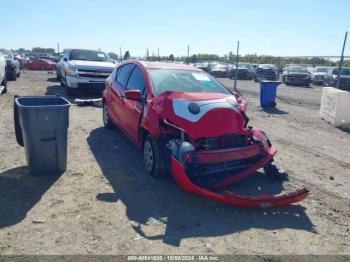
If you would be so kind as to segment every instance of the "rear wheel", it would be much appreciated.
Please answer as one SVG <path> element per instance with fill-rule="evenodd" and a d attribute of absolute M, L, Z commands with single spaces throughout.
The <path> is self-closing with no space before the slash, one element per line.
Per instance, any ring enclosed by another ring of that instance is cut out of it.
<path fill-rule="evenodd" d="M 104 100 L 103 102 L 103 123 L 105 128 L 109 129 L 113 129 L 115 126 L 111 119 L 110 118 L 108 110 L 108 108 L 107 104 Z"/>
<path fill-rule="evenodd" d="M 144 142 L 143 150 L 144 152 L 143 156 L 144 160 L 144 167 L 147 173 L 152 176 L 156 178 L 162 177 L 166 175 L 167 171 L 166 170 L 165 163 L 164 154 L 162 154 L 162 149 L 160 144 L 158 140 L 151 137 L 152 136 L 147 136 Z"/>
<path fill-rule="evenodd" d="M 21 71 L 20 70 L 17 74 L 18 79 L 21 75 Z"/>

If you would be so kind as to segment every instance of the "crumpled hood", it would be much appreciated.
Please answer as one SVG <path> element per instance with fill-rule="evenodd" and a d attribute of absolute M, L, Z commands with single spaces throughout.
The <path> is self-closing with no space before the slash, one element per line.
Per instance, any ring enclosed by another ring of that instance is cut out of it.
<path fill-rule="evenodd" d="M 153 105 L 155 110 L 161 119 L 165 119 L 172 124 L 184 130 L 186 134 L 193 138 L 206 138 L 220 136 L 226 134 L 243 133 L 244 125 L 245 121 L 241 112 L 241 106 L 234 95 L 227 95 L 215 93 L 192 93 L 170 92 L 166 92 L 154 98 Z"/>
<path fill-rule="evenodd" d="M 79 69 L 100 69 L 112 71 L 115 67 L 116 65 L 111 62 L 107 62 L 91 61 L 73 60 L 71 60 L 70 63 L 75 66 Z"/>

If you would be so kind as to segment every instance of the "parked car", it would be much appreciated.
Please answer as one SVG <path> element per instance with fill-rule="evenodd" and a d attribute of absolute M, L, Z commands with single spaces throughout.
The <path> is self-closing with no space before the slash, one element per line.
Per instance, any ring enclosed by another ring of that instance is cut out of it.
<path fill-rule="evenodd" d="M 20 72 L 21 74 L 20 67 L 20 63 L 15 57 L 12 51 L 10 50 L 2 49 L 0 52 L 3 54 L 6 60 L 7 66 L 7 79 L 15 81 L 18 78 L 16 77 L 20 77 Z"/>
<path fill-rule="evenodd" d="M 135 61 L 128 61 L 119 65 L 107 79 L 102 98 L 103 104 L 103 123 L 106 128 L 112 128 L 116 126 L 129 137 L 131 141 L 143 149 L 143 161 L 146 172 L 153 177 L 161 177 L 170 172 L 181 187 L 186 190 L 214 200 L 229 204 L 250 207 L 263 207 L 284 205 L 299 201 L 307 196 L 308 191 L 303 189 L 287 195 L 275 196 L 260 196 L 254 197 L 239 195 L 232 192 L 220 193 L 219 189 L 242 179 L 254 173 L 258 169 L 264 167 L 265 172 L 269 175 L 278 173 L 276 168 L 272 163 L 276 150 L 271 144 L 264 132 L 259 129 L 248 126 L 248 119 L 245 113 L 247 106 L 246 100 L 217 81 L 211 76 L 196 67 L 171 63 L 166 63 Z"/>
<path fill-rule="evenodd" d="M 32 70 L 48 70 L 50 71 L 55 69 L 56 67 L 56 63 L 51 61 L 52 60 L 44 59 L 35 59 L 37 60 L 32 60 L 28 62 L 27 63 L 27 69 Z"/>
<path fill-rule="evenodd" d="M 267 80 L 276 81 L 278 78 L 277 68 L 275 65 L 271 64 L 260 64 L 257 69 L 256 72 L 254 79 L 255 82 L 259 82 L 263 80 Z"/>
<path fill-rule="evenodd" d="M 230 66 L 226 64 L 216 64 L 210 69 L 210 73 L 212 76 L 219 77 L 229 77 L 230 75 Z"/>
<path fill-rule="evenodd" d="M 287 85 L 296 85 L 309 86 L 311 81 L 310 73 L 309 72 L 307 68 L 308 67 L 296 66 L 289 66 L 284 69 L 282 77 L 282 81 Z"/>
<path fill-rule="evenodd" d="M 329 70 L 332 67 L 330 67 L 319 66 L 315 68 L 314 72 L 311 73 L 311 80 L 313 84 L 319 85 L 323 85 L 324 83 L 324 79 L 326 74 Z"/>
<path fill-rule="evenodd" d="M 6 66 L 6 60 L 4 56 L 0 52 L 0 88 L 1 86 L 0 94 L 2 93 L 6 93 L 7 91 L 7 83 Z"/>
<path fill-rule="evenodd" d="M 209 72 L 209 63 L 207 62 L 203 62 L 201 63 L 196 63 L 194 66 L 206 72 Z"/>
<path fill-rule="evenodd" d="M 350 91 L 350 68 L 348 67 L 344 67 L 341 71 L 339 85 L 339 89 Z M 328 86 L 336 87 L 337 83 L 339 68 L 330 68 L 325 76 L 325 85 Z"/>
<path fill-rule="evenodd" d="M 238 64 L 237 73 L 237 79 L 241 79 L 250 80 L 252 79 L 252 73 L 250 68 L 250 64 L 246 63 L 240 63 Z M 236 75 L 236 65 L 234 64 L 231 69 L 230 75 L 231 79 L 234 79 Z"/>
<path fill-rule="evenodd" d="M 56 71 L 56 76 L 58 81 L 61 81 L 62 76 L 61 73 L 63 61 L 63 57 L 61 57 L 61 58 L 56 64 L 56 69 L 55 67 Z"/>
<path fill-rule="evenodd" d="M 92 90 L 100 92 L 104 89 L 105 85 L 104 83 L 106 78 L 109 76 L 115 67 L 115 65 L 106 53 L 101 51 L 78 49 L 69 49 L 65 54 L 62 61 L 60 74 L 61 78 L 61 82 L 66 86 L 68 95 L 74 95 L 77 90 Z"/>

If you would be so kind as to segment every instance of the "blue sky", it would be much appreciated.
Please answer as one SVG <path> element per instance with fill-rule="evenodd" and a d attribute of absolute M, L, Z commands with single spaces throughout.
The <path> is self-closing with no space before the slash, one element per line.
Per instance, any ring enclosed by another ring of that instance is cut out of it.
<path fill-rule="evenodd" d="M 161 55 L 186 55 L 188 43 L 190 46 L 190 53 L 208 53 L 227 54 L 235 48 L 237 40 L 240 40 L 241 54 L 260 54 L 281 56 L 314 55 L 340 55 L 345 31 L 350 30 L 350 0 L 344 0 L 243 0 L 239 1 L 231 0 L 149 0 L 141 1 L 95 0 L 0 0 L 1 11 L 0 13 L 1 31 L 0 47 L 9 48 L 31 48 L 36 46 L 56 48 L 56 42 L 60 43 L 61 48 L 85 48 L 98 49 L 119 53 L 119 48 L 130 51 L 132 56 L 144 56 L 148 47 L 151 54 L 159 48 Z M 350 54 L 349 38 L 346 55 Z"/>

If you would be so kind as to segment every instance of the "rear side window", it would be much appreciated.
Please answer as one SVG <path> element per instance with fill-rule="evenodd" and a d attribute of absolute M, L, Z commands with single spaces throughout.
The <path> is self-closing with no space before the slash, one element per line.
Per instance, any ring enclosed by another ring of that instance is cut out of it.
<path fill-rule="evenodd" d="M 131 72 L 134 67 L 134 64 L 127 64 L 118 69 L 117 82 L 123 86 L 124 87 L 126 87 L 126 84 L 129 78 L 129 76 Z"/>
<path fill-rule="evenodd" d="M 141 91 L 142 94 L 145 88 L 145 84 L 144 77 L 142 72 L 138 66 L 136 66 L 131 74 L 127 85 L 127 89 L 136 89 Z"/>

